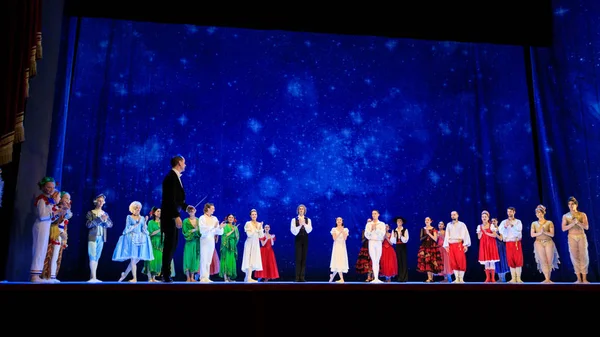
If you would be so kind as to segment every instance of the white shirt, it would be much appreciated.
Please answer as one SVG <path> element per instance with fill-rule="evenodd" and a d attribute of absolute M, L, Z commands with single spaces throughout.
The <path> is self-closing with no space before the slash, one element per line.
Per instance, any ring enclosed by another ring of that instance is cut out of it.
<path fill-rule="evenodd" d="M 201 239 L 214 239 L 214 235 L 222 235 L 224 231 L 218 224 L 219 224 L 218 218 L 213 215 L 209 217 L 205 215 L 198 218 L 198 227 L 201 235 Z"/>
<path fill-rule="evenodd" d="M 292 219 L 291 220 L 291 225 L 290 229 L 292 234 L 295 236 L 299 233 L 302 226 L 296 226 L 296 219 L 298 218 L 294 218 Z M 306 233 L 309 234 L 311 233 L 313 229 L 311 219 L 306 217 L 305 216 L 305 221 L 308 220 L 308 222 L 304 225 Z M 299 223 L 300 225 L 300 220 Z"/>
<path fill-rule="evenodd" d="M 490 227 L 489 227 L 492 233 L 495 232 L 499 231 L 498 230 L 494 224 L 490 223 Z M 478 225 L 476 232 L 477 234 L 482 233 L 483 230 L 482 225 Z M 481 234 L 484 235 L 486 234 Z"/>
<path fill-rule="evenodd" d="M 458 240 L 462 240 L 462 245 L 466 247 L 470 247 L 471 243 L 470 236 L 466 224 L 460 221 L 455 222 L 457 223 L 449 222 L 446 226 L 446 232 L 443 245 L 444 249 L 449 247 L 450 241 L 457 242 Z"/>
<path fill-rule="evenodd" d="M 400 235 L 400 241 L 405 244 L 408 242 L 409 238 L 409 234 L 407 229 L 406 228 L 402 228 L 404 229 L 404 234 L 402 235 Z M 399 239 L 394 236 L 393 235 L 390 241 L 394 244 L 397 244 Z M 393 232 L 395 235 L 398 231 L 399 232 L 397 227 Z"/>
<path fill-rule="evenodd" d="M 383 241 L 384 238 L 386 233 L 385 228 L 386 228 L 386 224 L 380 221 L 376 224 L 374 222 L 370 222 L 366 224 L 365 231 L 365 236 L 368 240 L 373 241 Z"/>
<path fill-rule="evenodd" d="M 499 232 L 502 236 L 505 242 L 521 241 L 522 235 L 522 230 L 523 226 L 520 220 L 515 218 L 512 222 L 512 226 L 510 226 L 508 219 L 503 220 L 500 224 L 499 228 Z"/>
<path fill-rule="evenodd" d="M 53 209 L 53 204 L 49 203 L 47 205 L 45 201 L 42 197 L 42 199 L 38 200 L 36 207 L 37 207 L 38 219 L 40 221 L 51 221 L 52 219 L 53 214 L 52 207 Z M 49 195 L 44 194 L 47 198 L 52 199 L 52 196 L 47 196 Z"/>

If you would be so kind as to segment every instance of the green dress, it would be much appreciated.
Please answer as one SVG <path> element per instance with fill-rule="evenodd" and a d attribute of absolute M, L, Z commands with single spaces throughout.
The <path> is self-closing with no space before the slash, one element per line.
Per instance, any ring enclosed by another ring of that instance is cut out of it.
<path fill-rule="evenodd" d="M 219 276 L 222 277 L 226 275 L 233 280 L 237 277 L 237 263 L 238 253 L 237 246 L 239 239 L 239 232 L 237 227 L 229 223 L 227 223 L 224 228 L 223 235 L 221 236 L 220 257 L 220 265 Z"/>
<path fill-rule="evenodd" d="M 162 240 L 161 240 L 160 223 L 154 220 L 148 220 L 148 231 L 151 236 L 151 242 L 154 256 L 154 260 L 148 261 L 144 261 L 144 267 L 142 272 L 145 274 L 149 272 L 154 276 L 160 275 L 162 268 L 163 244 Z M 175 275 L 174 261 L 172 259 L 171 264 L 171 277 L 174 277 Z M 152 235 L 153 232 L 158 230 L 158 234 Z"/>
<path fill-rule="evenodd" d="M 193 227 L 191 222 L 189 218 L 186 218 L 183 222 L 182 226 L 182 230 L 185 240 L 184 252 L 183 257 L 183 268 L 184 272 L 196 273 L 199 271 L 200 257 L 200 233 L 197 226 L 196 228 Z M 198 226 L 198 222 L 196 218 L 196 225 Z"/>

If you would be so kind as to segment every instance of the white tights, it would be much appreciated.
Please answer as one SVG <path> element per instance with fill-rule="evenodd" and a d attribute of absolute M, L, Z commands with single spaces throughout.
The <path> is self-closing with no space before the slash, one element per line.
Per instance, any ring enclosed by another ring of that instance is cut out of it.
<path fill-rule="evenodd" d="M 131 270 L 132 273 L 132 277 L 133 276 L 132 280 L 129 281 L 132 282 L 137 282 L 137 263 L 141 260 L 139 259 L 131 259 L 125 271 L 121 275 L 121 279 L 120 277 L 119 282 L 126 278 Z"/>

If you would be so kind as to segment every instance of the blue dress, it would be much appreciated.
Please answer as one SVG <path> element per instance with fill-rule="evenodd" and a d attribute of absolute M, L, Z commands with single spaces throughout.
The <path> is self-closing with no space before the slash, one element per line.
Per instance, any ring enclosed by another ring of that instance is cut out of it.
<path fill-rule="evenodd" d="M 151 241 L 145 220 L 145 218 L 140 216 L 139 220 L 136 221 L 131 215 L 128 215 L 126 221 L 126 226 L 116 245 L 113 255 L 113 260 L 122 262 L 132 259 L 136 259 L 149 261 L 154 259 Z"/>
<path fill-rule="evenodd" d="M 502 274 L 506 273 L 510 271 L 510 269 L 507 263 L 506 250 L 506 243 L 495 238 L 497 245 L 499 257 L 499 261 L 495 263 L 495 265 L 496 273 L 501 274 Z"/>

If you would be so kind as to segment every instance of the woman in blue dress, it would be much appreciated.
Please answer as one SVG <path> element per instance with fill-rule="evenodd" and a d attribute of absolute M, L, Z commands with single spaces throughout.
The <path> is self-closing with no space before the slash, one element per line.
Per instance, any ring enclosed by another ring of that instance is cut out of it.
<path fill-rule="evenodd" d="M 505 274 L 510 271 L 509 267 L 507 263 L 506 250 L 506 244 L 503 240 L 502 236 L 496 232 L 497 236 L 496 235 L 497 240 L 496 240 L 498 251 L 499 257 L 499 261 L 495 263 L 495 270 L 499 277 L 500 282 L 506 282 Z M 498 221 L 496 218 L 492 218 L 492 224 L 498 228 Z"/>
<path fill-rule="evenodd" d="M 130 261 L 126 270 L 121 275 L 119 282 L 123 281 L 131 270 L 133 277 L 129 282 L 137 282 L 137 264 L 140 260 L 149 261 L 154 259 L 151 242 L 145 218 L 140 215 L 142 206 L 140 202 L 134 201 L 129 205 L 129 210 L 132 214 L 127 216 L 125 228 L 116 245 L 112 259 L 119 262 Z"/>

